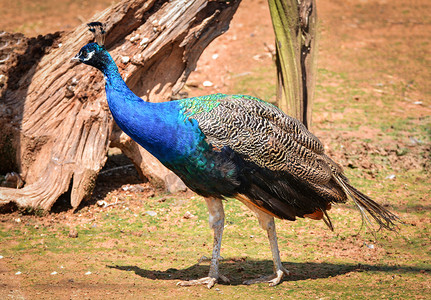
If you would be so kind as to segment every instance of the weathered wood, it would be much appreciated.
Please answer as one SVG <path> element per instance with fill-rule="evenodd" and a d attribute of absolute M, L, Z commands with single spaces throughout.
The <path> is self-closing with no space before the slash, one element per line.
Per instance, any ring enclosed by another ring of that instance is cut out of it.
<path fill-rule="evenodd" d="M 285 112 L 303 122 L 307 127 L 311 127 L 311 110 L 314 94 L 314 88 L 315 82 L 314 77 L 316 66 L 315 58 L 316 48 L 316 17 L 317 19 L 315 0 L 268 0 L 272 20 L 276 39 L 276 61 L 278 78 L 277 85 L 277 99 L 279 107 Z"/>
<path fill-rule="evenodd" d="M 91 195 L 97 175 L 104 164 L 110 140 L 124 151 L 150 180 L 166 186 L 175 177 L 145 151 L 128 138 L 113 130 L 113 121 L 106 102 L 104 90 L 104 81 L 101 73 L 84 65 L 74 65 L 69 62 L 79 49 L 93 38 L 84 23 L 71 33 L 29 40 L 19 35 L 26 44 L 21 51 L 8 51 L 7 45 L 0 54 L 0 62 L 10 67 L 1 69 L 0 84 L 2 100 L 0 104 L 0 154 L 5 153 L 14 158 L 1 172 L 18 171 L 25 183 L 22 189 L 0 188 L 0 204 L 14 202 L 21 206 L 50 209 L 60 195 L 71 189 L 71 204 L 75 209 L 82 200 Z M 181 89 L 189 74 L 195 69 L 197 61 L 202 52 L 213 39 L 228 29 L 228 25 L 239 4 L 239 0 L 229 2 L 198 0 L 124 0 L 93 17 L 92 21 L 99 21 L 107 24 L 106 46 L 119 66 L 120 72 L 132 90 L 147 101 L 166 101 Z M 37 43 L 44 45 L 38 47 L 40 54 L 28 69 L 16 76 L 14 72 L 21 67 L 22 61 L 31 57 Z"/>

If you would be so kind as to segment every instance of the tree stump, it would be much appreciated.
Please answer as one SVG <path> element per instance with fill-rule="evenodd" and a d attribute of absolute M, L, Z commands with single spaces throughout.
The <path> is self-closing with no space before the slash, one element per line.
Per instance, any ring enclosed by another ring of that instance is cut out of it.
<path fill-rule="evenodd" d="M 84 23 L 72 32 L 55 34 L 29 39 L 20 34 L 0 33 L 0 174 L 13 171 L 18 172 L 25 183 L 23 189 L 0 187 L 0 205 L 13 202 L 21 206 L 49 210 L 61 194 L 71 189 L 71 204 L 74 209 L 92 193 L 97 175 L 105 163 L 110 143 L 122 149 L 144 175 L 153 183 L 172 189 L 181 185 L 176 176 L 165 168 L 153 157 L 129 138 L 116 129 L 106 101 L 103 74 L 84 65 L 70 64 L 70 59 L 86 44 L 91 41 L 92 36 Z M 229 1 L 183 0 L 125 0 L 94 16 L 91 21 L 99 21 L 107 24 L 106 47 L 118 65 L 121 74 L 132 91 L 145 100 L 157 102 L 167 101 L 182 88 L 189 74 L 195 69 L 198 58 L 210 42 L 228 29 L 229 23 L 239 4 L 239 0 Z"/>
<path fill-rule="evenodd" d="M 277 100 L 279 108 L 291 116 L 301 121 L 307 128 L 311 128 L 311 117 L 314 94 L 316 66 L 316 56 L 317 48 L 316 37 L 317 17 L 315 0 L 268 0 L 272 20 L 276 39 L 276 62 L 278 79 L 277 84 Z"/>

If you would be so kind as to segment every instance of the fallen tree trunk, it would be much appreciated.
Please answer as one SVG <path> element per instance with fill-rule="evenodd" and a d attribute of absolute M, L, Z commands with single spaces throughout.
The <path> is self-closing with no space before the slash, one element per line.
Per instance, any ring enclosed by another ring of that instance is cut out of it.
<path fill-rule="evenodd" d="M 71 189 L 71 205 L 75 208 L 87 197 L 91 195 L 97 175 L 105 162 L 109 144 L 119 147 L 129 156 L 142 173 L 154 183 L 170 188 L 182 186 L 176 177 L 147 152 L 115 128 L 105 99 L 103 75 L 84 65 L 74 65 L 68 62 L 93 37 L 84 24 L 69 33 L 28 39 L 21 35 L 3 33 L 0 37 L 0 173 L 18 171 L 25 183 L 24 187 L 19 189 L 0 187 L 0 205 L 12 202 L 25 207 L 50 209 L 60 195 Z M 232 1 L 182 0 L 125 0 L 94 16 L 91 21 L 99 21 L 107 24 L 106 46 L 119 66 L 120 72 L 130 88 L 146 101 L 167 101 L 182 88 L 189 74 L 195 69 L 198 58 L 211 41 L 228 29 L 228 25 L 239 4 L 239 0 Z"/>

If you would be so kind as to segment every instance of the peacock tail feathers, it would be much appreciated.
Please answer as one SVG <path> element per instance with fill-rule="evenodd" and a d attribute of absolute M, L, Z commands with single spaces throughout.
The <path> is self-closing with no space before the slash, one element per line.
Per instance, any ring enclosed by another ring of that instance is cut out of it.
<path fill-rule="evenodd" d="M 367 224 L 370 229 L 374 231 L 373 219 L 377 225 L 379 230 L 383 228 L 394 231 L 398 229 L 396 222 L 400 222 L 399 218 L 381 205 L 372 200 L 371 198 L 359 191 L 350 184 L 348 179 L 342 174 L 338 174 L 335 178 L 346 194 L 355 204 L 358 208 L 360 212 L 362 217 L 363 223 Z M 368 216 L 368 215 L 372 217 L 372 221 Z"/>

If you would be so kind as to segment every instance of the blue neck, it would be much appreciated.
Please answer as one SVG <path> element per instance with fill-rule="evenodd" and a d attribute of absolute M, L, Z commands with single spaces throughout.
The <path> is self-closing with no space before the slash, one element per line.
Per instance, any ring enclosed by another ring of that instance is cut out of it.
<path fill-rule="evenodd" d="M 107 93 L 107 98 L 109 106 L 118 102 L 123 105 L 128 102 L 147 103 L 134 94 L 128 87 L 122 78 L 114 61 L 111 61 L 102 71 L 105 77 L 105 89 Z M 113 97 L 114 95 L 119 97 Z"/>
<path fill-rule="evenodd" d="M 109 55 L 110 61 L 100 70 L 104 73 L 106 81 L 105 87 L 108 104 L 115 121 L 122 130 L 133 139 L 157 158 L 163 163 L 169 163 L 188 156 L 195 150 L 195 146 L 199 140 L 203 139 L 202 134 L 196 124 L 184 120 L 180 113 L 180 108 L 178 102 L 174 101 L 161 103 L 156 103 L 146 102 L 137 96 L 129 89 L 119 73 L 117 67 Z"/>

